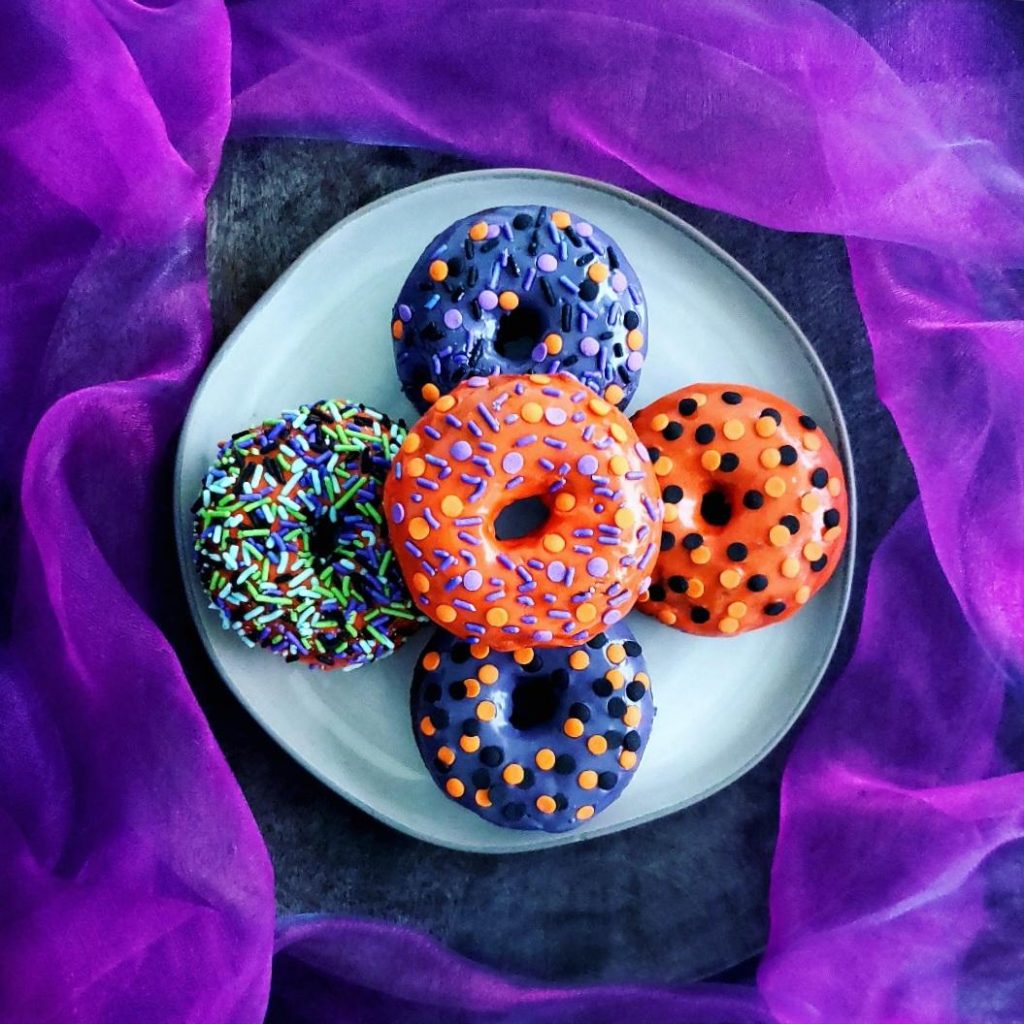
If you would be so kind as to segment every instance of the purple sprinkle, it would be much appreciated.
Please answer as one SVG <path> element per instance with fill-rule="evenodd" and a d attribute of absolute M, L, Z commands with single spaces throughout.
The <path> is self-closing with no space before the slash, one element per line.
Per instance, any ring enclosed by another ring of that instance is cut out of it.
<path fill-rule="evenodd" d="M 593 553 L 593 548 L 587 545 L 574 545 L 573 549 L 575 553 L 589 555 Z"/>
<path fill-rule="evenodd" d="M 524 463 L 523 457 L 516 451 L 511 451 L 504 456 L 501 464 L 504 471 L 508 473 L 515 474 L 519 472 L 522 468 Z"/>
<path fill-rule="evenodd" d="M 467 425 L 469 430 L 475 437 L 479 438 L 483 436 L 483 432 L 481 428 L 473 421 L 469 421 Z"/>
<path fill-rule="evenodd" d="M 401 504 L 396 502 L 392 507 L 392 519 L 394 523 L 401 523 L 405 517 L 405 512 L 404 508 Z"/>
<path fill-rule="evenodd" d="M 479 444 L 480 449 L 489 453 L 493 453 L 497 450 L 495 445 L 489 442 L 481 441 Z"/>
<path fill-rule="evenodd" d="M 483 578 L 480 572 L 472 568 L 464 574 L 463 581 L 463 585 L 466 590 L 472 592 L 479 590 L 483 583 Z"/>
<path fill-rule="evenodd" d="M 527 271 L 523 283 L 523 291 L 528 292 L 534 283 L 537 275 L 535 268 L 531 267 Z"/>
<path fill-rule="evenodd" d="M 461 527 L 480 525 L 483 522 L 482 517 L 478 516 L 473 516 L 471 517 L 462 517 L 455 519 L 455 525 Z"/>
<path fill-rule="evenodd" d="M 536 570 L 541 570 L 545 568 L 545 564 L 540 560 L 536 558 L 532 558 L 527 561 L 527 565 L 528 565 Z"/>
<path fill-rule="evenodd" d="M 535 642 L 542 643 L 550 642 L 553 638 L 553 633 L 549 630 L 537 630 L 534 634 Z"/>
<path fill-rule="evenodd" d="M 504 568 L 511 570 L 515 568 L 514 562 L 509 557 L 503 553 L 499 553 L 496 559 Z"/>
<path fill-rule="evenodd" d="M 487 378 L 479 375 L 468 378 L 466 382 L 467 386 L 474 388 L 486 387 L 487 383 Z"/>
<path fill-rule="evenodd" d="M 565 289 L 575 294 L 579 292 L 579 287 L 566 275 L 559 276 L 559 281 Z"/>
<path fill-rule="evenodd" d="M 571 619 L 571 613 L 562 609 L 552 609 L 547 612 L 549 618 L 558 619 Z"/>
<path fill-rule="evenodd" d="M 404 322 L 408 322 L 412 317 L 412 311 L 408 305 L 400 304 L 397 310 L 399 318 Z"/>
<path fill-rule="evenodd" d="M 535 346 L 531 352 L 531 357 L 534 362 L 541 362 L 547 357 L 547 350 L 544 343 L 540 343 Z"/>
<path fill-rule="evenodd" d="M 525 435 L 517 440 L 515 443 L 515 447 L 525 447 L 537 442 L 537 435 L 529 434 L 531 435 Z"/>
<path fill-rule="evenodd" d="M 472 546 L 478 546 L 482 544 L 481 540 L 463 530 L 460 530 L 457 535 L 463 542 Z"/>
<path fill-rule="evenodd" d="M 476 607 L 471 603 L 461 598 L 457 598 L 452 601 L 453 605 L 467 611 L 474 613 L 476 612 Z"/>
<path fill-rule="evenodd" d="M 544 457 L 538 459 L 538 463 L 541 467 L 550 472 L 554 470 L 555 466 L 553 462 L 546 458 Z"/>
<path fill-rule="evenodd" d="M 441 437 L 441 433 L 436 428 L 430 425 L 424 427 L 424 432 L 430 437 L 435 440 L 439 440 Z"/>
<path fill-rule="evenodd" d="M 492 430 L 497 433 L 501 430 L 498 422 L 484 404 L 482 403 L 477 405 L 477 411 Z"/>
<path fill-rule="evenodd" d="M 462 421 L 452 413 L 448 413 L 445 418 L 446 424 L 457 429 L 462 427 Z"/>
<path fill-rule="evenodd" d="M 634 449 L 643 462 L 650 463 L 650 456 L 645 446 L 642 443 L 638 442 L 634 445 Z"/>
<path fill-rule="evenodd" d="M 516 476 L 508 481 L 505 486 L 505 490 L 513 489 L 521 485 L 524 481 L 524 477 L 520 476 Z"/>

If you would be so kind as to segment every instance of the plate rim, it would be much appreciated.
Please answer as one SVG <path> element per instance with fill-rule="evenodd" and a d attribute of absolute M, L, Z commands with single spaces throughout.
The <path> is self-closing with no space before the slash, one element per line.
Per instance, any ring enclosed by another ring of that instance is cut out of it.
<path fill-rule="evenodd" d="M 806 335 L 774 294 L 732 255 L 684 219 L 643 196 L 616 185 L 572 173 L 524 167 L 499 167 L 476 169 L 435 176 L 385 194 L 341 218 L 306 247 L 246 312 L 208 363 L 192 394 L 177 440 L 172 486 L 175 539 L 181 576 L 193 625 L 218 675 L 246 711 L 279 747 L 328 789 L 382 823 L 417 840 L 453 850 L 481 855 L 530 854 L 613 835 L 667 817 L 701 802 L 733 784 L 762 762 L 791 732 L 816 693 L 831 664 L 849 612 L 857 549 L 857 494 L 852 451 L 842 406 L 823 364 Z M 730 271 L 758 296 L 792 335 L 823 391 L 836 425 L 835 447 L 846 474 L 849 524 L 843 563 L 829 583 L 841 586 L 837 627 L 827 648 L 790 714 L 767 742 L 751 754 L 738 768 L 712 785 L 659 811 L 641 816 L 629 824 L 609 829 L 549 834 L 550 841 L 539 847 L 500 843 L 483 848 L 473 842 L 432 836 L 397 820 L 344 789 L 287 741 L 257 711 L 227 673 L 212 642 L 213 633 L 201 624 L 204 613 L 186 569 L 192 562 L 189 539 L 182 527 L 182 483 L 185 455 L 185 441 L 201 398 L 230 349 L 239 342 L 250 321 L 255 319 L 314 252 L 354 221 L 397 199 L 444 184 L 492 178 L 517 178 L 575 186 L 603 193 L 657 218 L 680 231 Z"/>

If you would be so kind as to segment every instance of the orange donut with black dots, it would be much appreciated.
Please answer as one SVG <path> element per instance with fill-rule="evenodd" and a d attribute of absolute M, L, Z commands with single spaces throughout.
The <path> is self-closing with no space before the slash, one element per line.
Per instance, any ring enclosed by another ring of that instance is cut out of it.
<path fill-rule="evenodd" d="M 840 459 L 816 421 L 773 393 L 740 385 L 703 383 L 672 392 L 633 415 L 632 422 L 649 453 L 665 507 L 664 528 L 650 589 L 638 609 L 684 632 L 727 637 L 789 618 L 828 582 L 842 555 L 848 528 L 847 487 Z"/>
<path fill-rule="evenodd" d="M 623 414 L 567 373 L 473 377 L 439 398 L 407 435 L 385 485 L 384 502 L 393 549 L 418 609 L 461 638 L 481 641 L 500 651 L 527 646 L 576 646 L 622 619 L 648 585 L 661 536 L 662 508 L 647 452 Z M 509 507 L 530 503 L 546 516 L 542 525 L 519 537 L 499 536 L 498 519 Z"/>

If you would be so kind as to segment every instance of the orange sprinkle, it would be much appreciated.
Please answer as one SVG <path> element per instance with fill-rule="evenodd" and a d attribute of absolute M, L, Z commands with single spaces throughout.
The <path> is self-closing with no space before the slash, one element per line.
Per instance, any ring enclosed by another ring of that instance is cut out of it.
<path fill-rule="evenodd" d="M 482 721 L 489 721 L 493 720 L 496 714 L 496 708 L 493 702 L 486 700 L 481 700 L 476 707 L 476 717 Z"/>
<path fill-rule="evenodd" d="M 556 496 L 554 504 L 556 509 L 560 512 L 566 513 L 571 511 L 577 506 L 576 498 L 571 494 L 563 491 Z"/>
<path fill-rule="evenodd" d="M 401 449 L 407 453 L 413 453 L 420 447 L 421 439 L 419 435 L 414 432 L 410 432 L 406 437 Z"/>
<path fill-rule="evenodd" d="M 772 545 L 778 547 L 784 547 L 789 543 L 791 535 L 788 529 L 780 524 L 771 527 L 769 531 L 769 539 Z"/>
<path fill-rule="evenodd" d="M 831 477 L 828 482 L 827 487 L 829 494 L 833 497 L 837 497 L 841 492 L 841 487 L 842 487 L 840 479 L 836 477 Z"/>
<path fill-rule="evenodd" d="M 507 624 L 509 617 L 508 613 L 504 608 L 498 607 L 491 607 L 486 613 L 485 618 L 488 624 L 495 627 L 502 627 Z"/>
<path fill-rule="evenodd" d="M 834 526 L 825 531 L 823 538 L 825 541 L 831 543 L 839 539 L 842 533 L 842 528 L 839 526 Z"/>
<path fill-rule="evenodd" d="M 621 750 L 618 760 L 621 767 L 625 770 L 631 770 L 636 766 L 637 760 L 637 756 L 635 752 L 627 750 Z"/>
<path fill-rule="evenodd" d="M 551 770 L 554 766 L 556 761 L 556 756 L 553 750 L 549 748 L 542 748 L 535 754 L 535 763 L 538 768 L 545 771 Z"/>
<path fill-rule="evenodd" d="M 563 725 L 563 730 L 564 734 L 571 738 L 578 738 L 583 735 L 584 729 L 584 725 L 579 719 L 573 718 L 568 718 Z"/>
<path fill-rule="evenodd" d="M 434 403 L 440 396 L 440 392 L 438 388 L 434 383 L 428 382 L 421 387 L 421 395 L 426 402 Z"/>
<path fill-rule="evenodd" d="M 474 736 L 464 735 L 460 737 L 459 743 L 462 750 L 468 753 L 475 753 L 479 748 L 481 744 L 479 736 Z"/>
<path fill-rule="evenodd" d="M 451 766 L 455 762 L 456 756 L 453 750 L 446 746 L 442 746 L 437 753 L 437 759 L 443 764 Z"/>
<path fill-rule="evenodd" d="M 428 736 L 433 736 L 437 731 L 430 720 L 429 716 L 424 716 L 420 721 L 420 730 L 423 735 Z"/>
<path fill-rule="evenodd" d="M 417 572 L 413 574 L 412 581 L 413 589 L 420 593 L 426 593 L 429 589 L 430 585 L 428 577 L 423 573 Z"/>
<path fill-rule="evenodd" d="M 587 748 L 590 753 L 596 756 L 604 755 L 608 748 L 608 744 L 605 738 L 600 735 L 592 735 L 587 741 Z"/>
<path fill-rule="evenodd" d="M 805 432 L 802 439 L 804 447 L 809 451 L 815 452 L 821 448 L 821 438 L 815 433 Z"/>
<path fill-rule="evenodd" d="M 557 210 L 551 213 L 551 222 L 558 228 L 563 229 L 567 227 L 571 224 L 571 217 L 565 210 Z"/>
<path fill-rule="evenodd" d="M 704 469 L 710 472 L 718 470 L 721 464 L 722 460 L 720 453 L 714 450 L 705 450 L 701 456 L 701 464 Z"/>
<path fill-rule="evenodd" d="M 620 423 L 612 423 L 609 429 L 611 434 L 614 439 L 622 443 L 626 442 L 629 436 L 625 428 Z"/>
<path fill-rule="evenodd" d="M 525 772 L 522 766 L 514 762 L 507 765 L 502 772 L 502 779 L 509 785 L 518 785 L 525 779 Z"/>
<path fill-rule="evenodd" d="M 465 787 L 462 781 L 457 778 L 449 778 L 445 784 L 445 788 L 448 795 L 455 799 L 461 798 L 465 793 Z"/>
<path fill-rule="evenodd" d="M 624 661 L 626 657 L 626 653 L 623 645 L 616 643 L 609 645 L 605 652 L 608 659 L 612 664 L 619 664 Z"/>
<path fill-rule="evenodd" d="M 443 260 L 437 259 L 430 263 L 428 269 L 428 273 L 431 279 L 437 282 L 444 281 L 448 275 L 448 268 L 447 263 Z"/>
<path fill-rule="evenodd" d="M 426 470 L 426 462 L 421 458 L 417 456 L 408 460 L 405 468 L 408 475 L 412 477 L 422 477 Z"/>
<path fill-rule="evenodd" d="M 520 665 L 528 665 L 533 661 L 534 655 L 533 648 L 520 648 L 515 651 L 513 656 L 516 663 Z"/>
<path fill-rule="evenodd" d="M 745 428 L 743 423 L 737 419 L 731 419 L 724 422 L 722 426 L 722 432 L 727 439 L 735 441 L 743 437 L 745 433 Z"/>
<path fill-rule="evenodd" d="M 535 383 L 545 384 L 550 383 L 551 377 L 545 374 L 534 373 L 529 375 L 530 380 Z"/>
<path fill-rule="evenodd" d="M 431 651 L 426 654 L 422 660 L 422 667 L 427 671 L 435 671 L 440 665 L 441 658 L 437 652 Z"/>
<path fill-rule="evenodd" d="M 492 802 L 489 795 L 489 789 L 477 789 L 474 795 L 475 802 L 479 806 L 485 808 L 492 806 Z"/>
<path fill-rule="evenodd" d="M 565 540 L 560 534 L 554 533 L 550 533 L 545 535 L 542 541 L 543 548 L 551 553 L 558 553 L 564 550 L 566 546 Z"/>
<path fill-rule="evenodd" d="M 679 517 L 679 512 L 677 504 L 666 503 L 664 507 L 664 521 L 667 523 L 672 523 L 677 521 Z"/>
<path fill-rule="evenodd" d="M 557 333 L 548 334 L 544 341 L 545 347 L 549 355 L 555 355 L 561 352 L 563 347 L 563 338 Z"/>
<path fill-rule="evenodd" d="M 471 677 L 464 680 L 464 685 L 466 689 L 467 698 L 474 699 L 481 693 L 481 684 L 476 678 Z"/>
<path fill-rule="evenodd" d="M 482 241 L 487 237 L 488 231 L 488 224 L 484 221 L 478 221 L 471 226 L 468 233 L 470 238 L 475 241 Z"/>
<path fill-rule="evenodd" d="M 596 787 L 598 780 L 597 772 L 589 769 L 583 771 L 578 774 L 577 779 L 578 784 L 582 789 L 589 790 Z"/>
<path fill-rule="evenodd" d="M 576 820 L 585 821 L 593 817 L 596 809 L 591 805 L 583 805 L 576 811 Z"/>
<path fill-rule="evenodd" d="M 598 261 L 594 261 L 590 265 L 587 272 L 589 278 L 596 283 L 602 283 L 608 276 L 608 269 L 607 265 Z"/>
<path fill-rule="evenodd" d="M 576 650 L 570 655 L 569 660 L 570 667 L 574 670 L 579 671 L 586 669 L 590 663 L 589 655 L 584 650 Z"/>
<path fill-rule="evenodd" d="M 706 394 L 698 392 L 695 392 L 689 396 L 697 403 L 698 407 L 702 407 L 706 404 L 707 400 Z"/>
<path fill-rule="evenodd" d="M 403 337 L 404 331 L 404 327 L 403 322 L 399 319 L 395 319 L 392 324 L 392 335 L 395 340 L 399 340 Z"/>
<path fill-rule="evenodd" d="M 765 493 L 772 497 L 779 498 L 786 492 L 786 485 L 783 479 L 778 476 L 771 476 L 765 483 L 764 487 Z"/>
<path fill-rule="evenodd" d="M 641 671 L 635 674 L 634 680 L 642 685 L 646 688 L 649 688 L 650 680 L 646 672 Z"/>
<path fill-rule="evenodd" d="M 627 347 L 632 351 L 636 351 L 643 347 L 644 340 L 644 336 L 641 330 L 634 328 L 627 333 L 626 338 Z"/>
<path fill-rule="evenodd" d="M 519 300 L 518 295 L 514 292 L 506 290 L 500 293 L 498 299 L 500 308 L 506 311 L 510 311 L 516 309 L 519 304 Z"/>
<path fill-rule="evenodd" d="M 606 401 L 613 405 L 617 405 L 624 399 L 624 391 L 619 385 L 613 383 L 606 388 L 603 396 Z"/>
<path fill-rule="evenodd" d="M 732 634 L 736 633 L 739 627 L 739 622 L 733 617 L 726 616 L 721 619 L 718 624 L 719 631 L 725 634 Z"/>
<path fill-rule="evenodd" d="M 464 510 L 464 506 L 462 501 L 457 495 L 449 494 L 442 499 L 441 506 L 441 511 L 447 516 L 451 518 L 455 518 L 461 515 Z"/>
<path fill-rule="evenodd" d="M 823 550 L 820 544 L 812 541 L 807 543 L 803 549 L 803 556 L 810 562 L 814 562 L 822 557 Z"/>
<path fill-rule="evenodd" d="M 535 803 L 538 810 L 542 813 L 548 814 L 552 813 L 556 810 L 557 806 L 554 798 L 549 795 L 545 795 L 538 796 Z"/>
<path fill-rule="evenodd" d="M 701 579 L 694 577 L 689 580 L 687 592 L 688 596 L 697 599 L 703 596 L 705 589 L 705 585 Z"/>
<path fill-rule="evenodd" d="M 543 409 L 539 403 L 533 402 L 526 402 L 521 411 L 521 415 L 523 420 L 530 423 L 538 423 L 543 417 Z"/>
<path fill-rule="evenodd" d="M 575 614 L 578 621 L 585 625 L 594 621 L 597 617 L 597 608 L 591 602 L 584 602 L 577 606 Z"/>
<path fill-rule="evenodd" d="M 663 608 L 658 613 L 657 618 L 663 623 L 667 625 L 673 625 L 679 620 L 676 614 L 671 608 Z"/>
<path fill-rule="evenodd" d="M 780 570 L 782 575 L 787 578 L 796 578 L 800 572 L 800 562 L 794 557 L 790 557 L 783 560 Z"/>

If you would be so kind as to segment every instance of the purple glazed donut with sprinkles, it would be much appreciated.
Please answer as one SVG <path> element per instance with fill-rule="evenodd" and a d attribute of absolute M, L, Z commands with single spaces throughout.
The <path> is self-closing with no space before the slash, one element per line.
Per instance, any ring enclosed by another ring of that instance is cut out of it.
<path fill-rule="evenodd" d="M 422 412 L 440 396 L 471 376 L 569 372 L 615 407 L 625 408 L 636 389 L 647 351 L 647 310 L 639 279 L 614 240 L 590 222 L 567 211 L 543 206 L 509 206 L 480 211 L 457 221 L 434 238 L 421 255 L 402 288 L 393 310 L 391 330 L 397 370 L 406 397 Z"/>
<path fill-rule="evenodd" d="M 576 648 L 524 648 L 504 653 L 438 629 L 427 643 L 414 674 L 411 696 L 413 728 L 420 753 L 437 786 L 450 798 L 494 824 L 517 829 L 562 832 L 576 828 L 610 805 L 629 784 L 644 752 L 655 712 L 650 681 L 639 643 L 623 621 Z"/>

